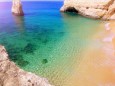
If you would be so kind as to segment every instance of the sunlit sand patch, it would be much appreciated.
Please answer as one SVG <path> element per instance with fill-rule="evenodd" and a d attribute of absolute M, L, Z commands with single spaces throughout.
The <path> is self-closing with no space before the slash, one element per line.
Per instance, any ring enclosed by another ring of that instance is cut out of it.
<path fill-rule="evenodd" d="M 99 36 L 94 36 L 94 43 L 93 43 L 84 51 L 83 58 L 79 63 L 81 63 L 77 66 L 79 67 L 75 67 L 74 70 L 73 74 L 72 74 L 70 79 L 67 82 L 68 84 L 64 86 L 115 86 L 115 50 L 113 44 L 115 44 L 115 39 L 113 42 L 114 36 L 114 32 L 112 33 L 115 24 L 114 23 L 110 23 L 109 26 L 110 29 L 106 31 L 106 30 L 104 26 L 104 24 L 102 24 L 100 29 L 105 29 L 105 30 L 103 30 L 102 34 L 95 34 Z M 96 44 L 97 45 L 99 46 L 96 46 L 95 47 L 95 43 L 99 43 L 100 44 Z M 106 39 L 106 41 L 103 41 L 103 39 Z"/>
<path fill-rule="evenodd" d="M 114 54 L 110 52 L 112 51 L 111 50 L 107 50 L 111 53 L 110 54 L 109 54 L 104 51 L 104 47 L 102 50 L 101 48 L 95 49 L 93 47 L 89 49 L 88 48 L 87 52 L 84 53 L 84 56 L 81 62 L 80 63 L 78 68 L 75 68 L 75 71 L 72 76 L 70 81 L 72 81 L 72 83 L 70 83 L 74 85 L 69 85 L 67 86 L 71 86 L 75 85 L 73 86 L 109 86 L 107 85 L 111 86 L 115 86 L 115 68 L 114 70 L 115 65 L 115 61 Z"/>

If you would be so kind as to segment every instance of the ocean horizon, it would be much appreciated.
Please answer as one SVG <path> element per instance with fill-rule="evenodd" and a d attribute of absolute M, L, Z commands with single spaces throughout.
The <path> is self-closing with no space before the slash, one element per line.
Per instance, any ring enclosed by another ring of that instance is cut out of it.
<path fill-rule="evenodd" d="M 33 1 L 29 0 L 31 1 L 24 0 L 21 2 L 63 2 L 63 0 L 54 0 L 56 1 L 48 0 L 31 0 Z M 1 2 L 13 2 L 8 0 L 7 0 L 5 1 L 0 1 Z"/>

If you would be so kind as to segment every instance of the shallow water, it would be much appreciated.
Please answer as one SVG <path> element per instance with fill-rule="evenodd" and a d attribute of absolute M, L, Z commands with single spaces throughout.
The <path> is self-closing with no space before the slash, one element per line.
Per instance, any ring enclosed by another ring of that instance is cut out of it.
<path fill-rule="evenodd" d="M 108 70 L 112 68 L 111 67 L 107 67 L 103 68 L 103 67 L 99 65 L 102 64 L 104 59 L 106 61 L 108 56 L 114 57 L 113 54 L 106 54 L 105 50 L 109 50 L 108 49 L 111 45 L 112 44 L 103 43 L 102 40 L 106 33 L 104 26 L 105 22 L 97 20 L 94 20 L 82 17 L 73 13 L 60 13 L 59 10 L 62 5 L 62 2 L 23 2 L 24 9 L 25 15 L 24 17 L 19 17 L 13 16 L 10 12 L 11 3 L 0 3 L 0 44 L 4 45 L 6 48 L 9 54 L 11 60 L 12 60 L 19 66 L 23 69 L 37 74 L 41 76 L 46 77 L 50 82 L 56 86 L 108 86 L 109 83 L 115 84 L 111 81 L 115 80 L 113 74 Z M 108 46 L 107 49 L 104 48 L 104 46 Z M 108 76 L 104 75 L 108 74 Z M 113 77 L 111 80 L 111 76 Z M 113 86 L 111 84 L 109 86 Z"/>

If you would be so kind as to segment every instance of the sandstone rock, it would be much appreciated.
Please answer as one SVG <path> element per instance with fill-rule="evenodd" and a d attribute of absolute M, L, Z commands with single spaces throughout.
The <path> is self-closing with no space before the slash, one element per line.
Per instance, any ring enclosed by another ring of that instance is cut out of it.
<path fill-rule="evenodd" d="M 115 17 L 115 0 L 65 0 L 64 3 L 64 4 L 60 10 L 61 12 L 65 12 L 74 8 L 76 11 L 77 12 L 82 15 L 85 16 L 93 18 L 102 19 L 108 20 L 113 19 L 114 21 Z"/>
<path fill-rule="evenodd" d="M 45 78 L 42 78 L 36 75 L 29 72 L 27 72 L 21 69 L 15 65 L 15 63 L 9 60 L 8 55 L 4 47 L 0 45 L 0 86 L 51 86 Z"/>
<path fill-rule="evenodd" d="M 23 16 L 24 14 L 22 7 L 21 1 L 19 0 L 13 0 L 12 3 L 12 13 L 15 15 L 19 16 Z"/>

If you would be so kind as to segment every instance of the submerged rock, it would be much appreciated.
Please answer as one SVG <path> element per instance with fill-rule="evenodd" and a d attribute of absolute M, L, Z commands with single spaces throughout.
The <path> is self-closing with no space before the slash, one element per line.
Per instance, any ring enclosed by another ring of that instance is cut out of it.
<path fill-rule="evenodd" d="M 30 43 L 29 43 L 25 46 L 24 51 L 24 52 L 29 53 L 34 53 L 35 49 L 36 51 L 36 46 L 34 44 Z"/>
<path fill-rule="evenodd" d="M 48 60 L 47 59 L 43 59 L 42 62 L 44 64 L 48 63 Z"/>
<path fill-rule="evenodd" d="M 12 3 L 12 13 L 15 15 L 19 16 L 23 16 L 24 14 L 22 7 L 21 1 L 19 0 L 13 0 Z"/>
<path fill-rule="evenodd" d="M 77 12 L 82 15 L 85 16 L 93 18 L 101 19 L 110 20 L 115 19 L 115 0 L 65 0 L 64 3 L 64 4 L 60 10 L 62 12 L 64 12 L 69 11 L 70 13 L 70 10 Z"/>
<path fill-rule="evenodd" d="M 28 72 L 25 71 L 16 66 L 15 63 L 9 60 L 8 55 L 4 47 L 0 45 L 0 86 L 51 86 L 45 78 L 42 78 L 32 73 Z"/>

